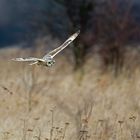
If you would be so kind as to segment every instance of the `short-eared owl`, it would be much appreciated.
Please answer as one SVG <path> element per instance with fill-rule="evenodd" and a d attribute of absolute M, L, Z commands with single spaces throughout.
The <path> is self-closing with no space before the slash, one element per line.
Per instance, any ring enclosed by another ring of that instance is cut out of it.
<path fill-rule="evenodd" d="M 53 65 L 54 65 L 55 62 L 54 57 L 56 55 L 69 45 L 79 34 L 80 32 L 80 30 L 78 31 L 68 38 L 62 45 L 48 53 L 42 58 L 29 57 L 27 58 L 16 58 L 11 60 L 16 61 L 20 61 L 29 62 L 33 62 L 28 65 L 33 65 L 35 64 L 40 65 L 41 65 L 49 67 Z"/>

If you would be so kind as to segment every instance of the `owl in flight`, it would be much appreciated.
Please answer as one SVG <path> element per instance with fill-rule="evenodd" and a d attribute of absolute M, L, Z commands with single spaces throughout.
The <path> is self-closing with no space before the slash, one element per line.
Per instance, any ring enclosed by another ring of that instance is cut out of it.
<path fill-rule="evenodd" d="M 42 58 L 31 57 L 25 58 L 15 58 L 11 60 L 16 61 L 20 61 L 29 62 L 33 62 L 28 65 L 33 65 L 35 64 L 44 66 L 51 67 L 53 65 L 54 65 L 55 62 L 54 57 L 65 48 L 79 35 L 80 31 L 80 30 L 78 31 L 69 37 L 62 45 L 48 53 Z"/>

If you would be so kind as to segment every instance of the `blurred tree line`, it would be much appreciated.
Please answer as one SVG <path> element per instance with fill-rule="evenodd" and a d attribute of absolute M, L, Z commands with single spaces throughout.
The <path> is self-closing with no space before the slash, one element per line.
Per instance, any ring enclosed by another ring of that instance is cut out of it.
<path fill-rule="evenodd" d="M 134 18 L 132 15 L 133 1 L 131 0 L 106 0 L 108 1 L 102 0 L 62 0 L 51 0 L 49 4 L 51 5 L 51 9 L 46 7 L 48 6 L 48 1 L 46 1 L 46 6 L 44 2 L 44 9 L 39 11 L 38 15 L 32 18 L 31 27 L 37 32 L 42 35 L 46 34 L 46 32 L 50 32 L 52 35 L 57 36 L 58 29 L 60 37 L 65 32 L 67 32 L 67 35 L 73 34 L 75 32 L 80 29 L 81 33 L 79 37 L 73 42 L 75 47 L 73 47 L 73 52 L 75 60 L 75 69 L 80 69 L 85 62 L 85 58 L 90 49 L 95 44 L 101 44 L 103 47 L 99 50 L 105 67 L 107 68 L 111 66 L 114 68 L 116 73 L 120 72 L 124 62 L 123 63 L 124 58 L 125 46 L 129 44 L 139 42 L 140 36 L 140 26 L 138 22 Z"/>

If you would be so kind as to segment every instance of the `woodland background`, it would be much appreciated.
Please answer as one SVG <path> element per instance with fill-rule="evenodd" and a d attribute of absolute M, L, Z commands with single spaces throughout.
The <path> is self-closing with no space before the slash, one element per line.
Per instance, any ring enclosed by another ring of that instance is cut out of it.
<path fill-rule="evenodd" d="M 15 0 L 11 1 L 5 0 L 0 0 L 0 91 L 0 139 L 5 140 L 68 140 L 72 139 L 81 140 L 136 140 L 140 138 L 140 56 L 140 2 L 137 0 L 83 0 L 27 0 Z M 59 46 L 71 35 L 80 29 L 81 31 L 80 35 L 74 40 L 74 42 L 58 55 L 56 57 L 56 64 L 51 68 L 35 66 L 29 66 L 28 63 L 20 63 L 11 61 L 12 58 L 19 57 L 25 57 L 32 56 L 41 57 L 51 50 Z"/>

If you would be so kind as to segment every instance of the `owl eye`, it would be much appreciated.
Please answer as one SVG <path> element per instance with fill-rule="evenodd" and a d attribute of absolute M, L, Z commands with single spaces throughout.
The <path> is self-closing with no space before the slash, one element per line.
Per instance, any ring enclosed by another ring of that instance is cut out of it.
<path fill-rule="evenodd" d="M 49 67 L 53 65 L 54 64 L 54 60 L 51 60 L 47 62 L 47 66 L 49 66 Z"/>
<path fill-rule="evenodd" d="M 50 61 L 48 61 L 47 64 L 48 66 L 52 66 L 52 62 Z"/>
<path fill-rule="evenodd" d="M 51 64 L 50 60 L 48 63 L 49 64 Z"/>

